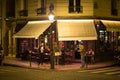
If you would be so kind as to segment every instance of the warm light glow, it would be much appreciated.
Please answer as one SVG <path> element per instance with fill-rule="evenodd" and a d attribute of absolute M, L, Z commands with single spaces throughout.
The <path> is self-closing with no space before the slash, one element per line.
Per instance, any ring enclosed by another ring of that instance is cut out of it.
<path fill-rule="evenodd" d="M 75 19 L 64 20 L 66 19 L 63 20 L 61 19 L 56 21 L 61 22 L 92 22 L 90 21 L 94 22 L 93 21 L 92 19 L 86 19 L 88 20 L 84 19 L 74 20 Z"/>
<path fill-rule="evenodd" d="M 53 14 L 49 14 L 49 16 L 48 16 L 50 21 L 54 21 L 54 15 Z"/>
<path fill-rule="evenodd" d="M 118 36 L 119 41 L 120 40 L 120 36 Z"/>

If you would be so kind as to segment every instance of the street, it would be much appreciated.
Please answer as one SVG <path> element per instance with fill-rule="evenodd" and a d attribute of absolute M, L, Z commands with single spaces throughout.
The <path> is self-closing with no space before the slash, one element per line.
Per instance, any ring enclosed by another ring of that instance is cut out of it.
<path fill-rule="evenodd" d="M 83 69 L 69 70 L 52 70 L 38 69 L 34 69 L 22 68 L 18 67 L 4 66 L 0 66 L 0 80 L 89 80 L 87 79 L 92 80 L 119 80 L 120 78 L 120 67 L 111 67 L 103 68 L 95 69 L 87 70 Z"/>

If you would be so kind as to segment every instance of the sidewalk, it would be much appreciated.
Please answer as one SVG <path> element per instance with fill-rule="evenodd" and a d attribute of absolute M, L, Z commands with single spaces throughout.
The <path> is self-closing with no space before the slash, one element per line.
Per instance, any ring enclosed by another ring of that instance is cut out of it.
<path fill-rule="evenodd" d="M 42 65 L 38 66 L 36 62 L 32 62 L 31 64 L 31 68 L 30 65 L 30 61 L 23 61 L 20 59 L 13 57 L 5 57 L 5 59 L 3 61 L 3 65 L 9 65 L 21 67 L 27 68 L 38 69 L 50 69 L 50 63 L 45 63 Z M 76 69 L 80 69 L 80 65 L 81 67 L 80 63 L 74 63 L 70 64 L 60 65 L 55 65 L 55 70 L 65 70 Z M 93 64 L 89 64 L 88 66 L 89 67 L 85 69 L 92 69 L 105 67 L 113 65 L 113 62 L 109 61 L 105 62 L 101 62 Z"/>

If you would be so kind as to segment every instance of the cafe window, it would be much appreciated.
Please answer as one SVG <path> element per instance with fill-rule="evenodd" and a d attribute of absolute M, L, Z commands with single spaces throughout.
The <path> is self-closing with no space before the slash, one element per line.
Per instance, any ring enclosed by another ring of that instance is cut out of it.
<path fill-rule="evenodd" d="M 120 47 L 120 32 L 117 33 L 118 37 L 118 44 Z"/>
<path fill-rule="evenodd" d="M 69 0 L 69 13 L 74 13 L 75 12 L 79 13 L 82 12 L 81 0 Z"/>
<path fill-rule="evenodd" d="M 100 37 L 99 37 L 101 42 L 104 42 L 102 43 L 106 42 L 107 38 L 106 35 L 106 31 L 104 30 L 100 30 L 99 33 L 100 33 Z"/>

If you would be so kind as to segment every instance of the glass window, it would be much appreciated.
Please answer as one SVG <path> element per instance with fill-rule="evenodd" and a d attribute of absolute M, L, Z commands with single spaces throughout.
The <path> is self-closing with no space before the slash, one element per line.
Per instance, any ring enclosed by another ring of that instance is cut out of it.
<path fill-rule="evenodd" d="M 2 42 L 2 19 L 1 21 L 2 17 L 2 0 L 0 0 L 0 45 Z"/>
<path fill-rule="evenodd" d="M 80 10 L 80 4 L 81 0 L 76 0 L 76 12 L 78 12 L 79 14 Z"/>
<path fill-rule="evenodd" d="M 20 16 L 28 16 L 28 0 L 21 0 L 21 9 L 19 13 Z"/>
<path fill-rule="evenodd" d="M 28 0 L 24 0 L 24 1 L 23 5 L 24 3 L 23 7 L 24 5 L 24 10 L 27 10 L 28 8 Z"/>
<path fill-rule="evenodd" d="M 118 15 L 117 4 L 117 0 L 111 0 L 111 15 L 113 15 L 117 16 Z"/>
<path fill-rule="evenodd" d="M 45 2 L 45 0 L 41 0 L 41 12 L 42 14 L 46 14 Z"/>
<path fill-rule="evenodd" d="M 74 0 L 69 0 L 69 13 L 74 12 Z"/>
<path fill-rule="evenodd" d="M 41 0 L 41 7 L 45 7 L 45 0 Z"/>
<path fill-rule="evenodd" d="M 2 0 L 0 0 L 0 20 L 2 16 Z"/>
<path fill-rule="evenodd" d="M 44 4 L 46 4 L 45 0 L 40 0 L 39 3 L 39 8 L 37 10 L 37 15 L 40 14 L 46 14 L 46 5 Z"/>
<path fill-rule="evenodd" d="M 81 0 L 69 0 L 69 13 L 77 12 L 78 14 L 81 10 Z"/>
<path fill-rule="evenodd" d="M 6 0 L 6 17 L 15 17 L 15 0 Z"/>

